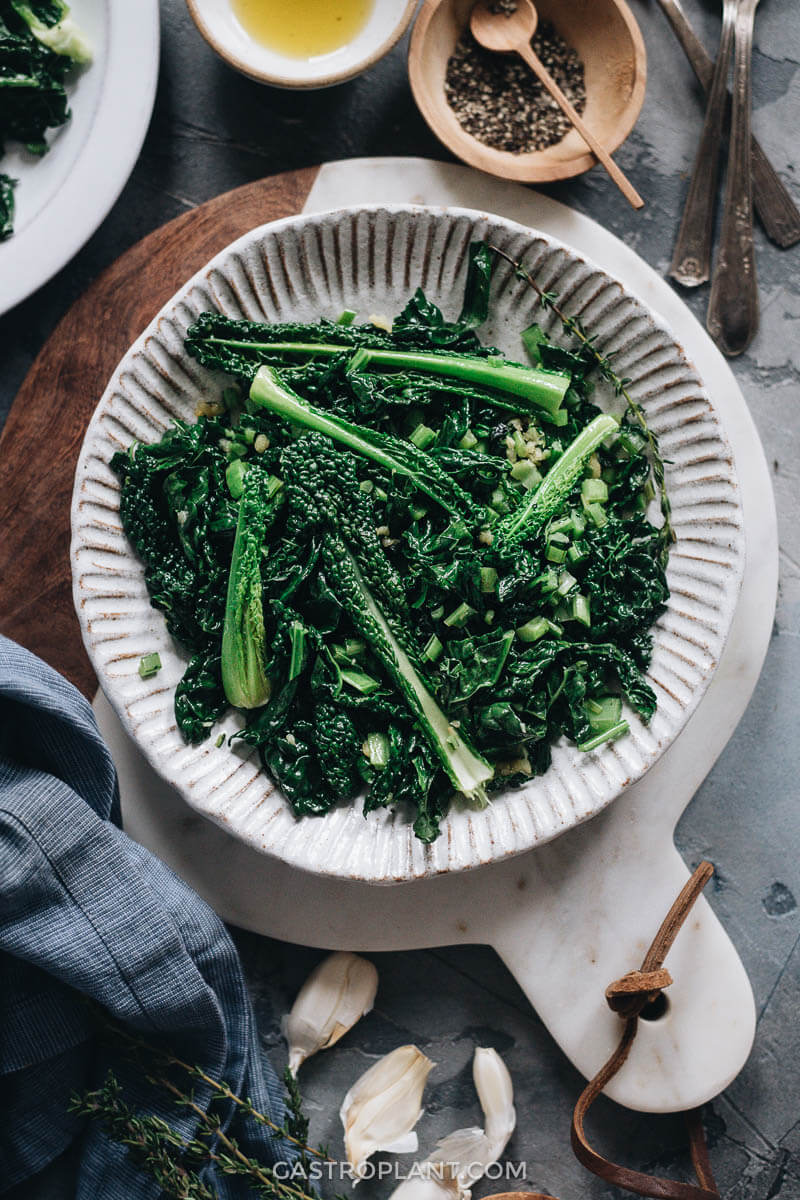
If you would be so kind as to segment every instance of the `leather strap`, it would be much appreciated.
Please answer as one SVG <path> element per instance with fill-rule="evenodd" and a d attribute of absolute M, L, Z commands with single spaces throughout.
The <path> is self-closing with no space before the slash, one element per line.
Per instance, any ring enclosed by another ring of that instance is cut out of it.
<path fill-rule="evenodd" d="M 654 1001 L 673 980 L 663 966 L 663 962 L 690 910 L 713 873 L 713 865 L 704 860 L 693 874 L 675 901 L 660 928 L 638 971 L 630 972 L 605 990 L 608 1004 L 625 1022 L 620 1042 L 610 1057 L 584 1089 L 574 1108 L 571 1135 L 572 1147 L 581 1164 L 608 1183 L 653 1200 L 721 1200 L 713 1177 L 699 1108 L 685 1113 L 690 1149 L 697 1185 L 649 1175 L 611 1162 L 593 1149 L 585 1137 L 584 1122 L 590 1107 L 626 1061 L 637 1032 L 639 1016 L 646 1005 Z"/>

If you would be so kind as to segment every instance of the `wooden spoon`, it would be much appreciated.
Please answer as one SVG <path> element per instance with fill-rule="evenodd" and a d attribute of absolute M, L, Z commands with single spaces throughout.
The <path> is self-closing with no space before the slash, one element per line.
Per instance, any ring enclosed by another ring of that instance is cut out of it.
<path fill-rule="evenodd" d="M 644 201 L 602 145 L 590 130 L 550 75 L 530 45 L 538 23 L 538 14 L 531 0 L 519 0 L 513 13 L 493 12 L 488 0 L 480 0 L 471 10 L 470 27 L 475 40 L 485 48 L 497 52 L 516 52 L 528 64 L 586 142 L 630 204 L 637 209 L 643 207 Z"/>

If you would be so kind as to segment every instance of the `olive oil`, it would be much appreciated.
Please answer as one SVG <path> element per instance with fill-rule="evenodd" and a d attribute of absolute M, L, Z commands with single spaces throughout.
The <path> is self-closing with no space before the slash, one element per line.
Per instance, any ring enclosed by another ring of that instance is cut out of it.
<path fill-rule="evenodd" d="M 267 48 L 291 57 L 312 58 L 338 50 L 352 40 L 365 25 L 373 6 L 373 0 L 231 0 L 232 9 L 239 22 L 250 36 Z"/>

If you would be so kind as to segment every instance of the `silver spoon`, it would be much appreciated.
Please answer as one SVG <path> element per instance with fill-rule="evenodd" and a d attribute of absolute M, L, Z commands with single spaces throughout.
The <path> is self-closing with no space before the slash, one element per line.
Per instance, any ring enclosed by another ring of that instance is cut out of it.
<path fill-rule="evenodd" d="M 757 0 L 738 0 L 736 8 L 731 128 L 727 183 L 723 211 L 722 228 L 712 283 L 707 319 L 708 330 L 723 351 L 730 356 L 742 353 L 751 342 L 758 327 L 759 311 L 755 256 L 753 241 L 753 202 L 750 163 L 752 91 L 751 82 L 752 44 Z"/>
<path fill-rule="evenodd" d="M 684 286 L 698 286 L 710 277 L 714 208 L 727 99 L 727 83 L 735 31 L 737 0 L 724 0 L 722 32 L 708 100 L 704 124 L 694 163 L 692 175 L 669 274 Z"/>

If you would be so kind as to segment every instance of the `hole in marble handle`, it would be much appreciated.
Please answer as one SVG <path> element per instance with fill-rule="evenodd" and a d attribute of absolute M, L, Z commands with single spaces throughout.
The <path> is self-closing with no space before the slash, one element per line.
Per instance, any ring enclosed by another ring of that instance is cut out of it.
<path fill-rule="evenodd" d="M 664 1018 L 668 1013 L 670 1006 L 669 998 L 662 991 L 657 997 L 643 1008 L 639 1015 L 641 1019 L 650 1022 L 658 1021 Z"/>

